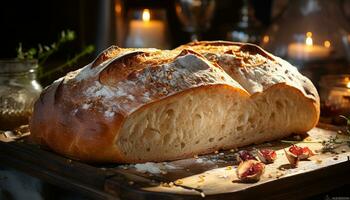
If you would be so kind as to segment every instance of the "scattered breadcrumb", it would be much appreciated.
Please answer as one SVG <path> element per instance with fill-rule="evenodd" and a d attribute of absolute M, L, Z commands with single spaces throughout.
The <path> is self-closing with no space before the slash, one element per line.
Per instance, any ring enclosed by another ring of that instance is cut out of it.
<path fill-rule="evenodd" d="M 279 171 L 276 173 L 276 178 L 279 178 L 285 174 Z"/>
<path fill-rule="evenodd" d="M 206 177 L 204 175 L 200 175 L 199 178 L 200 179 L 196 182 L 201 183 L 205 181 L 204 177 Z"/>
<path fill-rule="evenodd" d="M 163 187 L 168 187 L 169 188 L 173 186 L 173 183 L 172 182 L 168 183 L 164 182 L 162 182 L 159 184 Z"/>
<path fill-rule="evenodd" d="M 217 177 L 221 178 L 225 178 L 223 179 L 228 178 L 228 175 L 220 175 Z"/>
<path fill-rule="evenodd" d="M 179 185 L 183 184 L 183 181 L 179 179 L 175 181 L 175 184 Z"/>
<path fill-rule="evenodd" d="M 202 192 L 199 194 L 204 198 L 205 198 L 205 194 Z"/>

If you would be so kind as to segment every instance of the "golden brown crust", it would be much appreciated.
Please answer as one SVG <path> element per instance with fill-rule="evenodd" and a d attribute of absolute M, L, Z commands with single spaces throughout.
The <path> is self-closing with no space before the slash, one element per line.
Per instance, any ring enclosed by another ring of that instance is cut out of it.
<path fill-rule="evenodd" d="M 70 73 L 63 79 L 57 81 L 47 88 L 36 103 L 30 126 L 33 139 L 48 146 L 57 152 L 78 159 L 88 161 L 111 161 L 115 162 L 127 159 L 121 158 L 115 145 L 115 139 L 126 117 L 141 107 L 184 92 L 188 92 L 192 89 L 214 85 L 223 85 L 245 91 L 220 68 L 213 66 L 202 57 L 191 51 L 164 55 L 159 51 L 133 51 L 117 49 L 123 55 L 108 59 L 102 58 L 97 66 L 89 65 L 80 71 Z"/>
<path fill-rule="evenodd" d="M 199 53 L 212 62 L 216 63 L 223 68 L 226 72 L 243 86 L 247 90 L 252 94 L 256 92 L 262 92 L 272 85 L 279 83 L 285 83 L 300 90 L 305 96 L 319 103 L 319 97 L 317 91 L 312 82 L 298 72 L 296 68 L 291 65 L 287 62 L 269 53 L 258 46 L 253 44 L 222 41 L 202 41 L 200 42 L 194 42 L 180 46 L 176 49 L 178 51 L 189 48 Z M 252 81 L 255 83 L 247 83 Z"/>
<path fill-rule="evenodd" d="M 33 116 L 30 123 L 32 137 L 36 142 L 48 146 L 55 151 L 69 157 L 90 162 L 136 162 L 122 155 L 116 143 L 116 139 L 125 120 L 133 113 L 170 98 L 177 98 L 193 90 L 208 90 L 214 87 L 219 89 L 224 88 L 241 95 L 253 98 L 263 92 L 277 88 L 288 90 L 301 98 L 306 99 L 307 105 L 314 113 L 313 118 L 309 120 L 309 126 L 301 127 L 300 132 L 309 130 L 316 125 L 319 117 L 319 100 L 317 92 L 313 85 L 290 66 L 255 45 L 220 41 L 213 42 L 197 42 L 184 45 L 170 51 L 163 51 L 155 49 L 124 49 L 113 46 L 99 55 L 94 62 L 77 71 L 68 74 L 44 90 L 39 99 L 35 104 Z M 263 68 L 267 66 L 273 66 L 278 69 L 289 70 L 293 77 L 289 80 L 287 75 L 283 75 L 281 79 L 274 80 L 279 73 Z M 196 152 L 188 152 L 171 159 L 179 159 L 195 154 L 206 153 L 221 147 L 215 147 Z M 265 73 L 263 80 L 255 77 L 256 72 Z M 152 161 L 161 161 L 165 159 L 156 159 Z M 231 148 L 237 146 L 225 146 Z"/>

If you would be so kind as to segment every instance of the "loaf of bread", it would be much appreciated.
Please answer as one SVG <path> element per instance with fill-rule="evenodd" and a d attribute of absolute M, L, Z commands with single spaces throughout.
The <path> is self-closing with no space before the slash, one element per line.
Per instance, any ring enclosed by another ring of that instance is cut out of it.
<path fill-rule="evenodd" d="M 72 158 L 89 162 L 103 162 L 134 163 L 150 161 L 162 161 L 179 159 L 212 152 L 216 150 L 236 148 L 255 143 L 259 143 L 285 137 L 292 133 L 303 133 L 313 128 L 319 120 L 319 98 L 316 90 L 312 83 L 298 72 L 296 68 L 285 61 L 268 53 L 256 45 L 219 41 L 212 42 L 197 42 L 184 45 L 172 50 L 144 49 L 130 49 L 111 47 L 98 56 L 95 61 L 79 70 L 71 72 L 45 89 L 35 104 L 33 115 L 30 122 L 31 137 L 36 142 L 49 147 L 54 151 Z"/>

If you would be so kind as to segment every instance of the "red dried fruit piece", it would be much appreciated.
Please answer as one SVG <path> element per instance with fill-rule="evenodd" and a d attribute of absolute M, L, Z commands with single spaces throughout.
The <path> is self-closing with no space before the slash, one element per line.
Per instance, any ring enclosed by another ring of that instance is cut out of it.
<path fill-rule="evenodd" d="M 261 149 L 259 150 L 258 150 L 257 154 L 259 158 L 262 162 L 266 164 L 273 163 L 277 156 L 276 152 L 274 150 L 270 149 Z"/>
<path fill-rule="evenodd" d="M 299 160 L 298 156 L 290 152 L 288 152 L 284 149 L 285 154 L 292 168 L 293 166 L 293 168 L 297 167 Z"/>
<path fill-rule="evenodd" d="M 237 177 L 243 182 L 256 182 L 260 180 L 260 178 L 264 172 L 265 170 L 265 164 L 259 161 L 255 160 L 247 160 L 240 163 L 237 169 Z"/>
<path fill-rule="evenodd" d="M 289 152 L 290 152 L 295 155 L 301 160 L 306 159 L 314 155 L 314 153 L 307 147 L 299 147 L 295 145 L 293 145 L 289 148 Z"/>
<path fill-rule="evenodd" d="M 242 161 L 253 160 L 257 160 L 255 156 L 252 155 L 249 151 L 245 150 L 242 150 L 238 152 L 238 160 Z"/>

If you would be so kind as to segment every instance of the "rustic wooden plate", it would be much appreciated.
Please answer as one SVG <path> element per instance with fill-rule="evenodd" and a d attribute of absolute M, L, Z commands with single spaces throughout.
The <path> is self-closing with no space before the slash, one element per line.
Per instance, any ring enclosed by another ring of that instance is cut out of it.
<path fill-rule="evenodd" d="M 45 149 L 19 141 L 6 143 L 0 141 L 0 159 L 1 165 L 12 167 L 62 187 L 81 192 L 93 198 L 100 199 L 112 198 L 131 199 L 199 199 L 203 198 L 210 199 L 250 199 L 260 197 L 267 199 L 290 199 L 303 198 L 328 191 L 346 184 L 350 184 L 350 160 L 350 149 L 346 142 L 336 145 L 334 152 L 321 153 L 323 146 L 322 142 L 337 135 L 339 142 L 348 140 L 349 136 L 337 133 L 341 128 L 325 125 L 321 125 L 310 131 L 299 140 L 293 141 L 300 146 L 307 146 L 318 154 L 308 160 L 300 162 L 298 168 L 291 168 L 284 154 L 283 148 L 288 148 L 291 144 L 280 141 L 276 141 L 259 145 L 250 146 L 242 149 L 269 148 L 276 150 L 277 156 L 275 163 L 267 165 L 265 172 L 260 181 L 256 183 L 241 183 L 237 180 L 236 173 L 237 162 L 233 151 L 225 151 L 199 157 L 163 163 L 150 163 L 149 165 L 157 167 L 159 173 L 150 173 L 137 170 L 134 165 L 119 165 L 115 164 L 105 165 L 93 165 L 71 160 Z M 289 141 L 296 138 L 288 138 Z"/>

